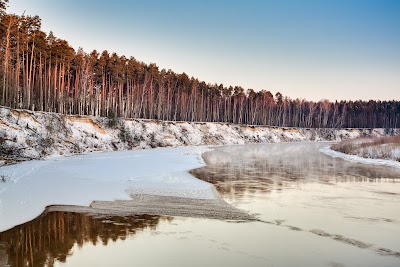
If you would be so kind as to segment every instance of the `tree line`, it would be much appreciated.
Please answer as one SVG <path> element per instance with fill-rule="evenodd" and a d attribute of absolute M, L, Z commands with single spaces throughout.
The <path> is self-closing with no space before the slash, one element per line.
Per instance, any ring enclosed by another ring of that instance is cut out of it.
<path fill-rule="evenodd" d="M 131 57 L 120 56 L 115 53 L 93 51 L 87 54 L 81 47 L 76 51 L 64 40 L 58 38 L 51 32 L 47 34 L 41 30 L 41 19 L 37 16 L 7 14 L 5 10 L 8 0 L 0 0 L 0 31 L 1 35 L 0 46 L 0 104 L 8 107 L 71 114 L 180 121 L 223 122 L 239 124 L 281 126 L 287 127 L 326 128 L 400 128 L 400 101 L 334 101 L 322 100 L 317 102 L 300 99 L 292 99 L 279 93 L 274 94 L 265 90 L 257 91 L 236 86 L 228 86 L 206 83 L 184 73 L 179 74 L 169 70 L 161 69 L 155 64 L 146 64 Z"/>

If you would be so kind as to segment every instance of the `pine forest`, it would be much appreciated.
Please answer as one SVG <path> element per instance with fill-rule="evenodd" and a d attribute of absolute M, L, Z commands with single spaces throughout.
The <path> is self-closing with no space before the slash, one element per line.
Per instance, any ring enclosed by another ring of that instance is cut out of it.
<path fill-rule="evenodd" d="M 115 53 L 94 51 L 87 53 L 81 47 L 76 51 L 64 40 L 57 38 L 52 31 L 48 35 L 41 30 L 41 18 L 36 16 L 7 14 L 5 8 L 7 1 L 0 1 L 1 14 L 0 33 L 0 104 L 7 107 L 69 114 L 152 119 L 176 121 L 219 122 L 239 124 L 313 128 L 400 128 L 400 101 L 334 101 L 322 100 L 317 102 L 291 98 L 280 93 L 275 93 L 265 90 L 258 91 L 237 86 L 225 86 L 221 84 L 212 84 L 201 81 L 184 73 L 180 74 L 169 70 L 161 69 L 155 64 L 146 64 L 131 57 L 120 56 Z"/>

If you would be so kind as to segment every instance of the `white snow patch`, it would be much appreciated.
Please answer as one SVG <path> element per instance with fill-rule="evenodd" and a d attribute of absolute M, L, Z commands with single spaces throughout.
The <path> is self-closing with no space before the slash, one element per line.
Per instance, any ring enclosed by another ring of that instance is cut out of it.
<path fill-rule="evenodd" d="M 0 231 L 6 230 L 14 226 L 30 220 L 42 213 L 46 206 L 58 204 L 63 205 L 88 205 L 94 200 L 105 200 L 130 199 L 130 194 L 154 194 L 172 196 L 181 196 L 195 198 L 216 198 L 214 187 L 210 184 L 199 180 L 187 173 L 188 170 L 204 166 L 199 160 L 199 154 L 209 149 L 207 148 L 181 147 L 177 148 L 160 148 L 145 150 L 122 151 L 93 153 L 85 155 L 52 158 L 45 161 L 35 161 L 24 162 L 20 164 L 5 166 L 1 168 L 2 173 L 11 177 L 10 182 L 0 183 L 3 187 L 0 192 Z"/>
<path fill-rule="evenodd" d="M 382 159 L 366 158 L 355 155 L 351 155 L 336 151 L 331 149 L 330 146 L 322 147 L 319 151 L 327 155 L 331 156 L 335 158 L 340 158 L 349 161 L 359 163 L 367 164 L 382 165 L 391 167 L 400 168 L 400 162 L 393 160 Z"/>

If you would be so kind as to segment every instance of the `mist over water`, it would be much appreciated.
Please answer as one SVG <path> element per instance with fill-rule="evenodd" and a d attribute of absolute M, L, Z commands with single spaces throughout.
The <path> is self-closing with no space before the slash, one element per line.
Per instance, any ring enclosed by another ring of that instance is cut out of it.
<path fill-rule="evenodd" d="M 397 178 L 400 178 L 400 170 L 395 168 L 355 163 L 333 158 L 319 152 L 320 148 L 328 145 L 330 143 L 305 143 L 260 144 L 217 147 L 214 151 L 205 153 L 204 156 L 207 166 L 192 171 L 191 173 L 203 180 L 214 184 L 220 193 L 228 197 L 239 198 L 244 195 L 259 192 L 267 193 L 276 190 L 283 190 L 287 187 L 311 183 L 327 184 L 361 182 L 372 183 L 398 183 Z"/>

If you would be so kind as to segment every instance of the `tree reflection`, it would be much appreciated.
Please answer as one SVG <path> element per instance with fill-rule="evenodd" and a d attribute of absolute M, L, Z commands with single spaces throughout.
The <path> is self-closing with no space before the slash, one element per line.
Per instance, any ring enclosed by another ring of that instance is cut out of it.
<path fill-rule="evenodd" d="M 2 249 L 8 257 L 8 265 L 13 267 L 22 266 L 53 266 L 56 261 L 65 262 L 67 257 L 71 255 L 71 250 L 76 243 L 80 247 L 87 243 L 107 245 L 111 241 L 124 240 L 129 236 L 134 235 L 138 232 L 147 229 L 155 230 L 161 220 L 172 220 L 172 217 L 146 215 L 123 217 L 96 217 L 83 214 L 68 212 L 46 212 L 34 220 L 4 232 L 0 233 L 0 253 Z M 4 260 L 0 260 L 0 264 L 4 264 Z"/>
<path fill-rule="evenodd" d="M 214 184 L 219 192 L 225 196 L 236 198 L 245 195 L 250 196 L 255 193 L 268 193 L 272 191 L 279 191 L 285 188 L 299 186 L 303 183 L 315 182 L 320 183 L 355 182 L 378 182 L 382 181 L 397 182 L 400 175 L 399 170 L 383 166 L 373 166 L 354 163 L 324 155 L 318 150 L 325 144 L 313 143 L 282 143 L 278 144 L 262 144 L 238 146 L 231 146 L 217 147 L 213 151 L 205 153 L 204 156 L 207 166 L 190 171 L 193 175 L 200 179 Z"/>

